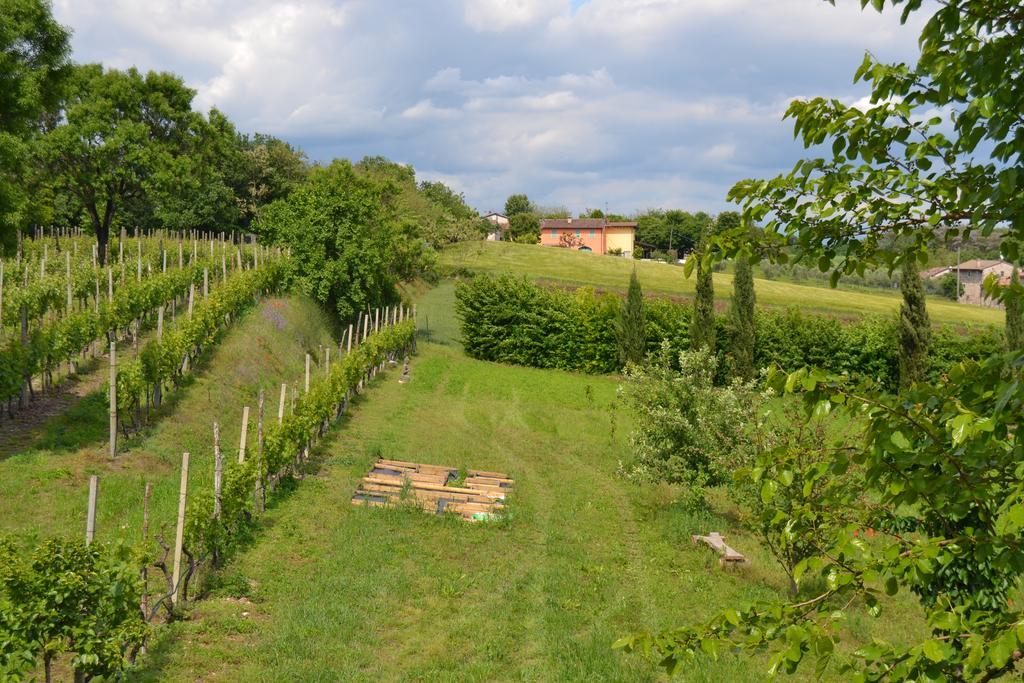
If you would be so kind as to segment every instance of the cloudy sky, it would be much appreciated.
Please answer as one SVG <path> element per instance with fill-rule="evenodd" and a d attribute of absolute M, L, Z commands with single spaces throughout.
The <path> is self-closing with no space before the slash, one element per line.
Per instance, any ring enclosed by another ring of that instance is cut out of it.
<path fill-rule="evenodd" d="M 781 114 L 793 97 L 824 95 L 855 102 L 867 92 L 851 78 L 866 50 L 888 60 L 913 60 L 921 18 L 901 27 L 896 14 L 860 10 L 857 0 L 838 0 L 839 8 L 815 0 L 252 0 L 55 0 L 55 15 L 72 29 L 75 60 L 177 72 L 197 91 L 196 106 L 204 110 L 215 106 L 228 113 L 242 130 L 268 132 L 300 146 L 315 160 L 380 154 L 414 165 L 420 177 L 445 180 L 481 211 L 500 209 L 508 193 L 525 192 L 540 205 L 564 205 L 575 211 L 594 206 L 625 214 L 655 206 L 717 211 L 726 208 L 725 192 L 736 179 L 770 175 L 789 168 L 802 152 Z"/>

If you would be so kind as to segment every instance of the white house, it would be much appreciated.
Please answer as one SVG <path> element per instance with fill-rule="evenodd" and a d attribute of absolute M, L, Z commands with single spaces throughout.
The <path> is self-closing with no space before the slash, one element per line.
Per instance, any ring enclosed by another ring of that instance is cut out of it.
<path fill-rule="evenodd" d="M 509 219 L 502 214 L 492 212 L 485 215 L 484 218 L 493 224 L 493 229 L 486 237 L 487 241 L 502 241 L 506 239 L 506 235 L 509 224 Z"/>

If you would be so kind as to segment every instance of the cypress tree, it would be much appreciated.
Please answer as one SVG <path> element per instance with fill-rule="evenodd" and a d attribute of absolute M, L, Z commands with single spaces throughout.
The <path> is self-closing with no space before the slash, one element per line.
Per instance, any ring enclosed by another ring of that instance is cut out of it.
<path fill-rule="evenodd" d="M 754 363 L 755 343 L 755 296 L 752 267 L 747 257 L 741 256 L 735 261 L 734 288 L 731 310 L 731 315 L 733 330 L 733 344 L 732 349 L 734 373 L 744 380 L 752 379 L 755 371 Z"/>
<path fill-rule="evenodd" d="M 620 306 L 617 330 L 619 345 L 620 361 L 624 365 L 630 362 L 635 363 L 640 363 L 644 360 L 646 351 L 646 330 L 644 302 L 641 286 L 634 266 L 631 276 L 626 300 Z"/>
<path fill-rule="evenodd" d="M 1021 288 L 1014 286 L 1019 284 L 1019 270 L 1015 265 L 1011 277 L 1011 286 L 1016 290 L 1004 299 L 1006 319 L 1005 328 L 1007 347 L 1009 351 L 1017 351 L 1024 350 L 1024 303 L 1022 299 L 1024 292 Z"/>
<path fill-rule="evenodd" d="M 702 262 L 704 251 L 703 246 L 690 257 L 698 259 L 696 265 L 696 290 L 693 314 L 690 327 L 690 335 L 691 347 L 695 350 L 706 348 L 709 352 L 714 353 L 716 339 L 713 280 L 711 268 L 706 268 Z"/>
<path fill-rule="evenodd" d="M 927 368 L 928 349 L 931 338 L 931 324 L 926 308 L 924 287 L 920 276 L 916 269 L 916 259 L 910 258 L 904 261 L 900 284 L 903 301 L 900 312 L 900 380 L 902 388 L 908 387 L 912 383 L 924 378 Z"/>

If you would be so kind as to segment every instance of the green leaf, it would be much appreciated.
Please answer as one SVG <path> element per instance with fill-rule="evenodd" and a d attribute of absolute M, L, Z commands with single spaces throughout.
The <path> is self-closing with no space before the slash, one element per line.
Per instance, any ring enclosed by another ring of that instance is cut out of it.
<path fill-rule="evenodd" d="M 773 480 L 766 480 L 762 486 L 760 492 L 760 498 L 764 504 L 769 504 L 774 497 L 778 489 L 778 484 Z"/>
<path fill-rule="evenodd" d="M 923 643 L 922 649 L 924 654 L 930 661 L 935 662 L 943 661 L 946 657 L 946 653 L 945 646 L 937 640 L 928 640 Z"/>

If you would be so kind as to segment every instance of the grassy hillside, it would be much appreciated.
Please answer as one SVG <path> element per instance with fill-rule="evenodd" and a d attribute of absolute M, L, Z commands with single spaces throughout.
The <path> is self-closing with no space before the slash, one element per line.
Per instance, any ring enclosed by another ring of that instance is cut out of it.
<path fill-rule="evenodd" d="M 658 262 L 643 262 L 570 250 L 502 242 L 466 242 L 451 246 L 442 253 L 441 264 L 453 268 L 463 267 L 476 272 L 511 272 L 539 280 L 548 280 L 559 283 L 588 285 L 600 288 L 623 290 L 627 287 L 631 270 L 635 266 L 646 293 L 689 296 L 694 292 L 694 277 L 686 278 L 681 267 Z M 898 293 L 853 291 L 759 279 L 754 283 L 759 305 L 795 306 L 803 310 L 842 315 L 887 314 L 898 310 L 901 301 Z M 958 304 L 947 300 L 930 297 L 927 304 L 933 322 L 955 324 L 1003 324 L 1003 314 L 1001 310 Z M 715 273 L 716 297 L 726 299 L 731 295 L 732 275 L 725 273 Z"/>
<path fill-rule="evenodd" d="M 131 439 L 113 462 L 107 455 L 107 410 L 102 386 L 95 389 L 67 412 L 54 416 L 31 433 L 18 453 L 0 460 L 0 533 L 15 532 L 31 535 L 76 535 L 84 532 L 89 475 L 100 475 L 97 532 L 98 541 L 123 536 L 134 540 L 140 536 L 144 482 L 153 481 L 153 529 L 157 531 L 162 523 L 173 523 L 177 500 L 181 452 L 191 452 L 190 487 L 209 487 L 213 477 L 212 422 L 220 421 L 222 446 L 227 457 L 237 456 L 243 404 L 252 406 L 250 445 L 255 443 L 256 396 L 261 387 L 267 391 L 267 415 L 275 420 L 280 382 L 301 382 L 306 349 L 318 353 L 319 345 L 332 343 L 326 317 L 311 299 L 292 296 L 266 300 L 247 312 L 199 364 L 185 387 L 171 395 L 150 427 Z"/>
<path fill-rule="evenodd" d="M 634 629 L 666 627 L 700 619 L 723 605 L 784 592 L 786 580 L 751 536 L 739 530 L 727 512 L 693 515 L 671 504 L 675 492 L 666 487 L 634 487 L 615 475 L 620 461 L 629 459 L 630 413 L 617 397 L 615 379 L 491 364 L 468 359 L 453 345 L 421 342 L 409 385 L 399 385 L 391 375 L 375 385 L 327 444 L 325 467 L 265 518 L 266 529 L 254 546 L 230 564 L 215 597 L 199 603 L 190 618 L 163 631 L 136 680 L 420 680 L 424 681 L 573 680 L 650 681 L 662 678 L 653 659 L 611 651 L 611 642 Z M 508 472 L 516 479 L 511 522 L 472 524 L 409 510 L 356 509 L 348 502 L 357 483 L 378 456 Z M 862 641 L 875 634 L 898 640 L 919 629 L 921 621 L 909 599 L 902 595 L 882 622 L 856 613 L 847 625 L 851 636 Z M 686 675 L 688 681 L 761 680 L 766 663 L 726 655 L 718 663 L 699 661 Z M 753 560 L 750 568 L 724 572 L 711 553 L 691 545 L 688 534 L 718 529 Z M 422 308 L 438 311 L 451 294 L 440 293 Z"/>

